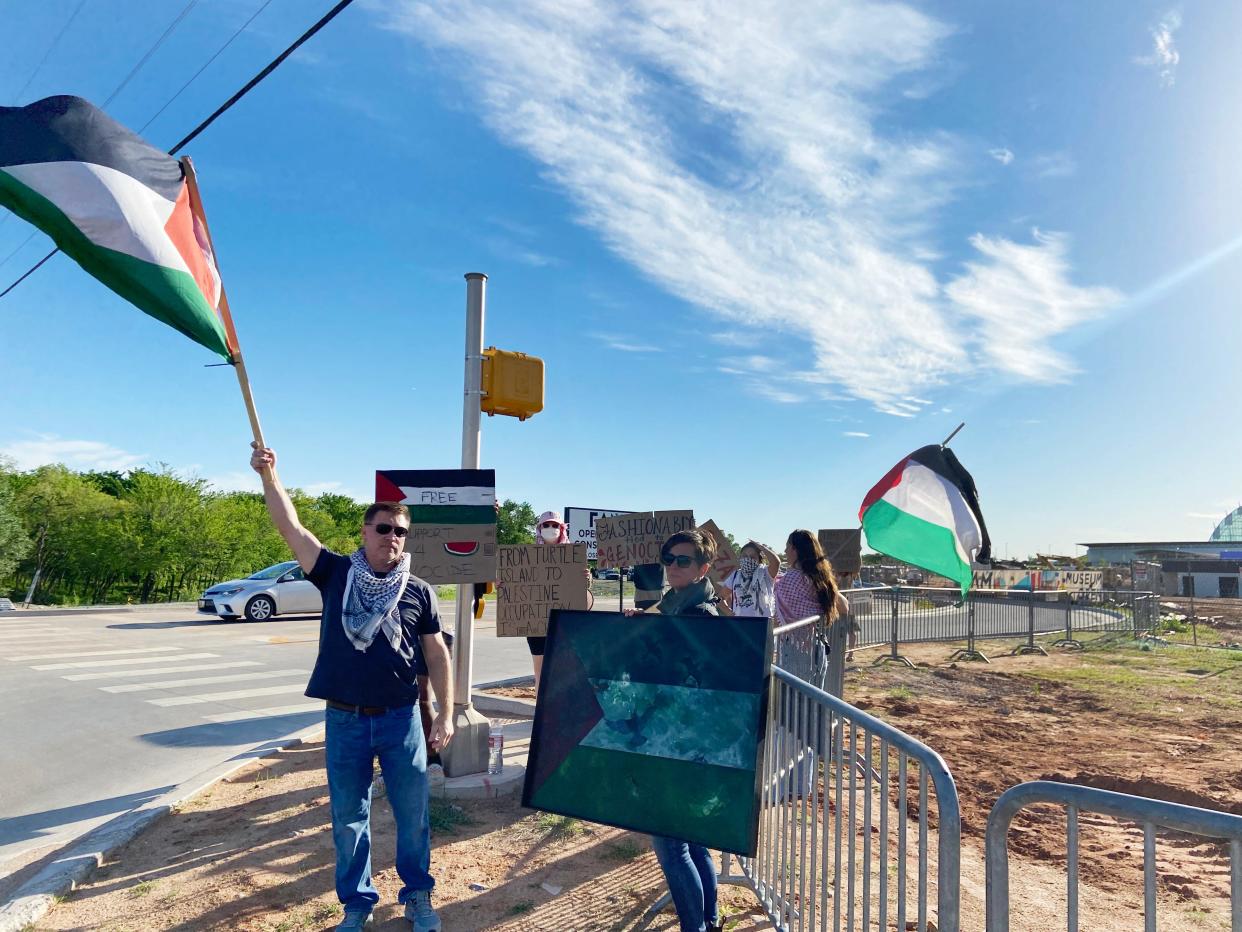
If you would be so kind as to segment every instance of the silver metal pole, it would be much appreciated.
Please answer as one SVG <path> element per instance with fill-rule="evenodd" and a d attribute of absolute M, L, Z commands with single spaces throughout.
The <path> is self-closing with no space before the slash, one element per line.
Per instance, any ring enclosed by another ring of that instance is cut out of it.
<path fill-rule="evenodd" d="M 484 273 L 467 273 L 465 347 L 461 468 L 466 469 L 479 469 L 481 453 L 481 376 L 487 277 Z M 471 691 L 473 668 L 473 636 L 472 587 L 468 584 L 457 584 L 454 655 L 455 659 L 455 707 L 472 708 Z"/>
<path fill-rule="evenodd" d="M 473 586 L 468 583 L 457 583 L 454 655 L 455 699 L 453 713 L 455 738 L 442 755 L 446 776 L 453 777 L 484 772 L 488 765 L 490 722 L 474 708 L 471 699 L 473 672 Z M 479 469 L 481 451 L 480 418 L 481 375 L 485 310 L 486 275 L 480 273 L 469 273 L 465 276 L 467 283 L 465 361 L 462 432 L 462 469 Z"/>

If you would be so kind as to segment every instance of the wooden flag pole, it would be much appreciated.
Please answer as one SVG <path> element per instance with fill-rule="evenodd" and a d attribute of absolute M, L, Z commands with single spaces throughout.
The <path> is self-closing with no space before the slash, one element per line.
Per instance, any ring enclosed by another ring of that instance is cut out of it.
<path fill-rule="evenodd" d="M 231 363 L 236 373 L 255 441 L 260 448 L 266 447 L 246 368 L 229 306 L 226 292 L 221 281 L 221 289 L 219 310 L 231 356 Z M 215 257 L 215 251 L 202 203 L 192 162 L 189 157 L 182 157 L 180 161 L 186 176 L 192 214 L 201 222 L 218 273 L 219 264 Z"/>

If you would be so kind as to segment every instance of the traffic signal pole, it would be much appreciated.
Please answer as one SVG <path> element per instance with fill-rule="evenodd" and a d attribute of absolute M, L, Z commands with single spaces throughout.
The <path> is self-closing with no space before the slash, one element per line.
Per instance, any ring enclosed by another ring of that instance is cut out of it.
<path fill-rule="evenodd" d="M 473 672 L 473 585 L 458 582 L 456 595 L 455 634 L 453 650 L 455 695 L 453 715 L 455 736 L 442 756 L 446 776 L 452 777 L 487 771 L 490 722 L 473 707 L 471 692 Z M 483 348 L 487 276 L 481 273 L 466 273 L 466 327 L 461 468 L 479 469 L 481 455 L 481 409 Z"/>

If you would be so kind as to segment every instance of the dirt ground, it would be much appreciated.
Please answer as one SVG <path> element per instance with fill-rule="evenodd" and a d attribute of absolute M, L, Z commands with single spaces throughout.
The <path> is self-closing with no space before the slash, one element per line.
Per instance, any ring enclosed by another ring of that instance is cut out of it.
<path fill-rule="evenodd" d="M 1189 598 L 1177 597 L 1161 597 L 1162 614 L 1167 615 L 1173 612 L 1186 616 L 1185 620 L 1172 626 L 1163 633 L 1163 637 L 1181 643 L 1190 643 L 1196 636 L 1199 644 L 1242 647 L 1242 599 L 1196 599 L 1192 602 Z M 1197 625 L 1189 624 L 1192 617 L 1198 621 Z"/>
<path fill-rule="evenodd" d="M 869 665 L 875 654 L 861 653 L 847 680 L 847 698 L 940 751 L 956 779 L 963 813 L 963 930 L 982 930 L 982 837 L 988 812 L 1003 789 L 1031 779 L 1057 779 L 1242 813 L 1242 653 L 1155 646 L 1099 638 L 1083 652 L 1003 657 L 1007 643 L 982 644 L 994 663 L 951 664 L 949 645 L 925 645 L 907 652 L 918 668 Z M 196 798 L 124 849 L 87 884 L 52 910 L 36 929 L 203 930 L 224 928 L 272 932 L 330 929 L 341 916 L 332 891 L 332 851 L 320 744 L 311 744 L 275 755 Z M 659 870 L 645 837 L 524 809 L 514 799 L 434 804 L 433 870 L 438 879 L 436 902 L 448 930 L 629 930 L 642 928 L 642 914 L 664 889 Z M 1139 830 L 1086 814 L 1082 816 L 1083 929 L 1141 929 L 1142 836 Z M 1048 806 L 1019 818 L 1010 837 L 1015 905 L 1011 928 L 1030 931 L 1064 927 L 1064 811 Z M 1162 834 L 1158 847 L 1161 929 L 1228 929 L 1228 851 Z M 382 803 L 374 810 L 376 882 L 381 894 L 377 929 L 408 929 L 398 916 L 391 815 Z M 770 929 L 747 890 L 722 887 L 729 932 Z M 646 929 L 675 930 L 673 913 L 665 912 Z M 509 687 L 503 693 L 529 698 L 529 687 Z"/>

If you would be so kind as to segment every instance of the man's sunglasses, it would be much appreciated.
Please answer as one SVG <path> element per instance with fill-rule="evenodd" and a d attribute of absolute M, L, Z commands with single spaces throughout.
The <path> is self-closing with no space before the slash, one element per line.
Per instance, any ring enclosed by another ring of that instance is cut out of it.
<path fill-rule="evenodd" d="M 377 534 L 385 537 L 389 534 L 393 534 L 398 538 L 403 538 L 407 536 L 409 529 L 403 526 L 386 523 L 378 523 L 380 524 L 367 525 L 374 528 Z"/>
<path fill-rule="evenodd" d="M 682 569 L 688 568 L 696 562 L 693 557 L 686 555 L 675 555 L 668 552 L 661 553 L 660 560 L 664 566 L 671 566 L 675 564 Z"/>

